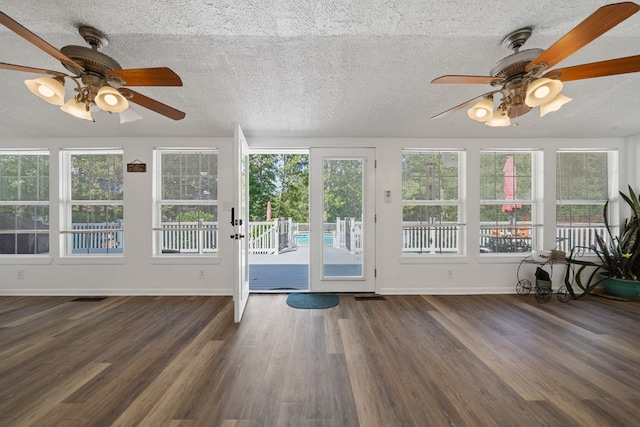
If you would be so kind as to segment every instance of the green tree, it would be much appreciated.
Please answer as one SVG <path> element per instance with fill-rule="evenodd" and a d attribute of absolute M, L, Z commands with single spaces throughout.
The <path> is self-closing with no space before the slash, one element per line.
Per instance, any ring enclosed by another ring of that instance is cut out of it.
<path fill-rule="evenodd" d="M 266 221 L 267 204 L 271 201 L 272 218 L 292 218 L 297 222 L 308 222 L 308 205 L 309 201 L 308 188 L 309 179 L 308 166 L 308 155 L 294 154 L 258 154 L 250 156 L 250 171 L 249 175 L 250 183 L 250 221 Z"/>
<path fill-rule="evenodd" d="M 361 160 L 357 159 L 337 159 L 324 161 L 324 176 L 323 180 L 324 190 L 325 222 L 335 222 L 337 217 L 344 218 L 354 218 L 357 220 L 362 220 L 363 185 L 363 165 Z"/>
<path fill-rule="evenodd" d="M 277 183 L 278 155 L 268 154 L 249 155 L 249 164 L 250 168 L 249 175 L 249 201 L 250 221 L 265 221 L 267 218 L 267 203 L 272 202 L 272 208 L 277 195 Z"/>

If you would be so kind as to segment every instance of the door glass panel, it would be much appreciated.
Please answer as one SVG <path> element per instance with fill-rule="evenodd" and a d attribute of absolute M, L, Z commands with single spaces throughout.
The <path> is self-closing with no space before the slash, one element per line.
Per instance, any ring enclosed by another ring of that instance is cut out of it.
<path fill-rule="evenodd" d="M 325 158 L 323 164 L 323 213 L 324 217 L 323 226 L 323 277 L 339 277 L 362 278 L 363 274 L 363 205 L 364 201 L 363 192 L 363 159 L 331 159 Z"/>

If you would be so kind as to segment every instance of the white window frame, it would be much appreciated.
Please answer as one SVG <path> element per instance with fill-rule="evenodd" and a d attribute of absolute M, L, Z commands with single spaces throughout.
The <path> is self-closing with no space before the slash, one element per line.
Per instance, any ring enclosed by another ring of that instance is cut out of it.
<path fill-rule="evenodd" d="M 104 205 L 121 207 L 124 211 L 124 187 L 123 190 L 123 198 L 119 200 L 72 200 L 72 155 L 104 155 L 113 154 L 122 156 L 123 172 L 124 170 L 124 148 L 93 148 L 91 149 L 62 149 L 60 153 L 61 174 L 60 197 L 60 249 L 62 257 L 74 258 L 89 257 L 101 257 L 105 256 L 117 258 L 124 258 L 124 220 L 115 227 L 98 227 L 80 231 L 73 229 L 72 218 L 73 207 L 77 205 L 94 206 Z M 81 233 L 86 234 L 97 240 L 103 241 L 104 251 L 89 252 L 94 248 L 89 248 L 87 252 L 79 252 L 73 253 L 73 235 Z"/>
<path fill-rule="evenodd" d="M 466 150 L 456 148 L 406 148 L 401 151 L 403 160 L 406 155 L 435 154 L 441 154 L 453 153 L 457 154 L 457 199 L 448 199 L 402 200 L 403 215 L 401 228 L 402 236 L 402 245 L 401 252 L 403 257 L 424 257 L 449 255 L 454 256 L 460 256 L 466 254 L 466 223 L 465 190 Z M 405 227 L 404 206 L 432 206 L 436 207 L 447 206 L 455 206 L 457 210 L 457 221 L 446 222 L 440 221 L 419 224 L 414 227 Z M 449 248 L 451 240 L 448 235 L 451 229 L 455 229 L 455 234 L 453 240 L 455 240 L 454 248 Z M 404 186 L 404 165 L 401 169 L 403 188 Z"/>
<path fill-rule="evenodd" d="M 607 198 L 599 199 L 574 199 L 562 200 L 560 194 L 556 194 L 556 206 L 569 205 L 579 206 L 601 204 L 603 209 L 606 202 L 609 201 L 608 212 L 608 219 L 614 235 L 617 235 L 619 228 L 619 214 L 620 202 L 618 180 L 619 155 L 617 149 L 561 149 L 556 149 L 556 186 L 559 181 L 558 177 L 560 166 L 557 160 L 560 154 L 585 154 L 602 153 L 607 155 Z M 556 239 L 558 243 L 558 249 L 562 250 L 569 254 L 573 248 L 579 252 L 593 255 L 592 245 L 596 245 L 594 234 L 598 234 L 607 241 L 609 236 L 603 223 L 593 223 L 577 225 L 572 221 L 568 224 L 558 223 L 557 210 L 555 214 L 556 226 Z"/>
<path fill-rule="evenodd" d="M 218 221 L 208 222 L 201 221 L 196 225 L 177 226 L 168 227 L 162 224 L 162 208 L 166 205 L 180 205 L 187 206 L 200 205 L 210 207 L 215 205 L 219 221 L 220 209 L 218 199 L 204 199 L 180 200 L 163 199 L 163 162 L 162 157 L 164 153 L 216 153 L 217 171 L 216 181 L 219 176 L 219 151 L 217 147 L 185 148 L 177 148 L 159 147 L 154 149 L 154 165 L 153 194 L 152 241 L 153 247 L 152 252 L 154 257 L 217 257 L 219 253 L 220 237 Z M 195 233 L 196 249 L 191 248 L 186 253 L 182 249 L 167 248 L 163 245 L 166 233 L 176 232 Z M 216 244 L 214 249 L 207 248 L 213 240 Z"/>
<path fill-rule="evenodd" d="M 50 210 L 49 191 L 45 194 L 39 194 L 36 200 L 22 200 L 21 196 L 14 200 L 4 200 L 0 199 L 0 206 L 37 206 L 46 207 L 50 214 Z M 31 156 L 36 155 L 43 156 L 47 156 L 49 161 L 46 175 L 41 176 L 48 178 L 50 186 L 50 165 L 51 157 L 48 149 L 37 149 L 0 149 L 0 156 L 8 155 L 13 156 Z M 47 228 L 37 229 L 39 228 L 27 229 L 13 229 L 1 230 L 1 234 L 12 234 L 16 236 L 21 235 L 32 235 L 36 236 L 45 235 L 50 236 L 50 223 Z M 51 240 L 49 238 L 49 247 L 46 252 L 38 253 L 37 250 L 33 253 L 24 253 L 0 254 L 0 257 L 7 258 L 24 257 L 49 257 L 51 248 L 50 245 Z M 21 174 L 16 178 L 20 179 Z M 3 172 L 0 169 L 0 174 Z M 41 175 L 37 175 L 39 178 Z"/>
<path fill-rule="evenodd" d="M 543 216 L 542 207 L 543 194 L 542 193 L 544 176 L 543 171 L 543 149 L 511 149 L 499 148 L 497 149 L 481 149 L 478 160 L 480 165 L 482 164 L 482 156 L 486 154 L 507 154 L 531 154 L 531 198 L 514 200 L 498 199 L 483 199 L 481 190 L 479 205 L 480 225 L 480 256 L 525 256 L 534 250 L 543 246 L 542 220 Z M 527 225 L 491 224 L 483 224 L 480 212 L 483 206 L 500 206 L 509 204 L 529 205 L 531 212 L 531 218 Z M 512 239 L 516 247 L 530 242 L 528 251 L 509 251 L 499 252 L 491 251 L 490 245 L 483 245 L 483 240 L 495 234 L 495 239 Z M 482 181 L 482 175 L 478 178 Z"/>

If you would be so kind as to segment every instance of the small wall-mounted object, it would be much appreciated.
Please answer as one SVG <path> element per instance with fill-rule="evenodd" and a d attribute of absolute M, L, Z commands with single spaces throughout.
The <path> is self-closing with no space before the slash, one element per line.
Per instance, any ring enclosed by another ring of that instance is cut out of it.
<path fill-rule="evenodd" d="M 144 163 L 139 160 L 135 160 L 132 162 L 127 164 L 127 172 L 146 172 L 146 163 Z"/>

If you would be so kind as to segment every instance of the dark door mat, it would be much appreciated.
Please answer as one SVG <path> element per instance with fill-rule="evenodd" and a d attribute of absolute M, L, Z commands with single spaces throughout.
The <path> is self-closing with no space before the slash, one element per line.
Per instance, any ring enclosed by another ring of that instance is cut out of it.
<path fill-rule="evenodd" d="M 354 299 L 357 300 L 385 300 L 384 296 L 380 295 L 369 295 L 367 296 L 354 296 Z"/>
<path fill-rule="evenodd" d="M 79 297 L 77 298 L 70 301 L 72 302 L 97 302 L 105 300 L 108 297 Z"/>

